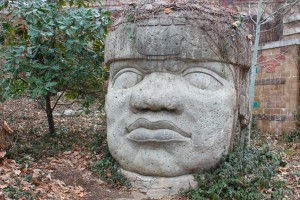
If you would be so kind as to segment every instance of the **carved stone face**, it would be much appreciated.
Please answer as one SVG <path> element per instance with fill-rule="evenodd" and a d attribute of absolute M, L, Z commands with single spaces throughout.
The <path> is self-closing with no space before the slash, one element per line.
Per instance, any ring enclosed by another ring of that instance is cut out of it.
<path fill-rule="evenodd" d="M 163 14 L 135 23 L 124 23 L 120 20 L 108 35 L 106 43 L 105 59 L 110 68 L 110 80 L 106 102 L 108 145 L 112 155 L 125 170 L 147 176 L 173 177 L 192 173 L 199 170 L 209 169 L 217 165 L 222 155 L 227 153 L 231 142 L 233 132 L 236 127 L 237 113 L 241 114 L 237 105 L 240 104 L 241 86 L 236 84 L 242 80 L 247 86 L 247 67 L 248 63 L 246 43 L 239 42 L 243 39 L 242 33 L 232 36 L 231 30 L 227 33 L 226 40 L 210 29 L 211 24 L 205 25 L 206 21 L 201 19 L 196 20 L 192 17 L 186 17 L 175 12 L 168 15 Z M 229 27 L 225 19 L 224 25 L 218 23 L 214 30 L 223 27 Z M 244 69 L 227 63 L 238 63 L 239 67 L 244 65 Z M 134 33 L 134 38 L 128 37 Z"/>
<path fill-rule="evenodd" d="M 233 78 L 228 65 L 216 62 L 188 62 L 179 59 L 153 60 L 134 60 L 117 61 L 110 64 L 111 75 L 106 102 L 106 107 L 108 127 L 108 142 L 110 151 L 123 169 L 143 175 L 171 177 L 191 173 L 197 170 L 208 169 L 216 165 L 223 153 L 226 153 L 229 147 L 234 121 L 236 102 L 236 93 Z"/>

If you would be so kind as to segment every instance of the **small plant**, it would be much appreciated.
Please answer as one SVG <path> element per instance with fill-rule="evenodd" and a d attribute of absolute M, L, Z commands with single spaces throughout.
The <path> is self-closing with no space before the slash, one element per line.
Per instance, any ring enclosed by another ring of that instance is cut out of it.
<path fill-rule="evenodd" d="M 290 133 L 285 133 L 284 135 L 284 139 L 286 142 L 293 143 L 300 143 L 300 128 L 298 128 L 296 129 Z"/>
<path fill-rule="evenodd" d="M 31 194 L 33 193 L 29 190 L 24 190 L 21 185 L 17 186 L 9 186 L 3 189 L 3 190 L 10 199 L 28 199 L 26 200 L 38 199 L 38 195 L 36 194 Z"/>
<path fill-rule="evenodd" d="M 300 143 L 300 115 L 296 113 L 299 113 L 299 107 L 298 110 L 294 113 L 294 117 L 296 121 L 296 127 L 292 132 L 288 133 L 283 133 L 283 139 L 285 142 L 292 143 Z M 299 54 L 300 52 L 300 47 L 299 49 Z"/>
<path fill-rule="evenodd" d="M 228 155 L 222 158 L 218 168 L 202 173 L 195 174 L 196 179 L 199 183 L 198 188 L 191 190 L 184 195 L 194 200 L 199 199 L 211 199 L 215 200 L 224 199 L 280 199 L 282 193 L 281 188 L 285 183 L 281 181 L 272 180 L 272 176 L 276 173 L 276 169 L 283 163 L 281 159 L 266 146 L 261 149 L 255 148 L 254 147 L 247 149 L 238 148 Z"/>

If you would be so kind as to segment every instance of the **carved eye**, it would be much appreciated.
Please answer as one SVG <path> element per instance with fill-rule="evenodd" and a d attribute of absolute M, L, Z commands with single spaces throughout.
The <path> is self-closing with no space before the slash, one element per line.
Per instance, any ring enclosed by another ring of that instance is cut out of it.
<path fill-rule="evenodd" d="M 140 82 L 143 78 L 144 77 L 136 72 L 132 71 L 124 71 L 122 72 L 117 74 L 115 80 L 114 78 L 113 87 L 115 89 L 127 89 L 134 86 L 135 85 Z"/>
<path fill-rule="evenodd" d="M 217 90 L 221 88 L 223 84 L 211 75 L 207 73 L 201 72 L 192 72 L 185 75 L 184 76 L 185 79 L 192 85 L 200 89 L 206 90 L 204 89 L 213 90 Z"/>

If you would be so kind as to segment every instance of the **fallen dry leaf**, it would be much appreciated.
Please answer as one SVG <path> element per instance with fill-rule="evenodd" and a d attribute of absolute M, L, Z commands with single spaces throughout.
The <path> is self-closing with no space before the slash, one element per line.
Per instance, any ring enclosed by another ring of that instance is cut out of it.
<path fill-rule="evenodd" d="M 14 172 L 16 175 L 20 175 L 21 174 L 21 170 L 14 170 Z"/>
<path fill-rule="evenodd" d="M 8 187 L 8 184 L 0 184 L 0 189 L 4 189 L 4 188 Z"/>
<path fill-rule="evenodd" d="M 3 129 L 2 129 L 5 135 L 6 134 L 14 132 L 13 131 L 9 126 L 5 120 L 4 123 L 1 125 Z"/>
<path fill-rule="evenodd" d="M 86 194 L 87 193 L 81 192 L 77 195 L 80 197 L 84 197 Z"/>
<path fill-rule="evenodd" d="M 78 194 L 82 192 L 84 192 L 84 188 L 81 186 L 76 186 L 75 188 L 75 192 Z"/>
<path fill-rule="evenodd" d="M 241 24 L 241 22 L 240 21 L 236 21 L 232 23 L 232 25 L 234 28 L 238 28 Z"/>
<path fill-rule="evenodd" d="M 165 14 L 169 14 L 172 10 L 171 8 L 165 8 L 164 11 Z"/>
<path fill-rule="evenodd" d="M 6 153 L 6 151 L 2 151 L 1 153 L 0 151 L 0 159 L 5 157 Z"/>
<path fill-rule="evenodd" d="M 70 155 L 72 152 L 70 151 L 66 151 L 62 154 L 66 155 Z"/>
<path fill-rule="evenodd" d="M 108 177 L 111 177 L 113 175 L 110 173 L 106 173 L 107 178 Z"/>

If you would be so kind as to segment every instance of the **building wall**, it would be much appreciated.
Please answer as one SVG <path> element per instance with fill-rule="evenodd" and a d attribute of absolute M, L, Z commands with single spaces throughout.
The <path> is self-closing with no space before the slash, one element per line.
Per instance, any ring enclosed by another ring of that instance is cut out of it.
<path fill-rule="evenodd" d="M 296 13 L 291 16 L 287 17 L 283 20 L 284 25 L 283 36 L 280 41 L 265 44 L 261 46 L 258 59 L 258 69 L 255 88 L 254 111 L 254 117 L 257 121 L 257 124 L 260 129 L 271 132 L 291 132 L 296 126 L 296 117 L 299 113 L 300 98 L 299 91 L 299 63 L 300 27 L 300 13 Z"/>
<path fill-rule="evenodd" d="M 286 45 L 285 43 L 281 43 L 278 47 L 262 49 L 260 52 L 259 61 L 261 63 L 259 66 L 256 80 L 254 104 L 254 117 L 257 121 L 257 124 L 260 129 L 271 132 L 289 132 L 294 129 L 296 120 L 294 116 L 298 113 L 299 99 L 299 67 L 297 62 L 298 46 L 296 45 Z"/>

